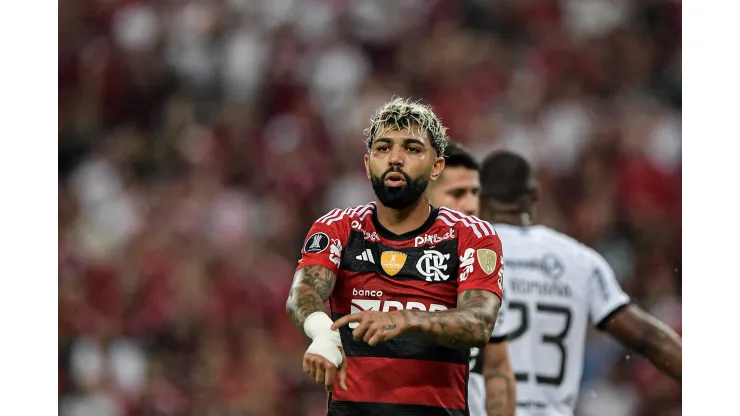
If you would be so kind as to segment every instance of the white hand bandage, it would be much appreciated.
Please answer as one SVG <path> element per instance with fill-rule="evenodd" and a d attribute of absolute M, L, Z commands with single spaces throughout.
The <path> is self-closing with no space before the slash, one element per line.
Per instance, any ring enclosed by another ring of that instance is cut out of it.
<path fill-rule="evenodd" d="M 338 330 L 331 330 L 331 326 L 333 322 L 329 316 L 323 312 L 314 312 L 307 317 L 304 323 L 304 331 L 313 341 L 305 352 L 318 355 L 326 359 L 338 368 L 343 359 L 342 355 L 338 347 L 342 346 L 340 336 Z"/>

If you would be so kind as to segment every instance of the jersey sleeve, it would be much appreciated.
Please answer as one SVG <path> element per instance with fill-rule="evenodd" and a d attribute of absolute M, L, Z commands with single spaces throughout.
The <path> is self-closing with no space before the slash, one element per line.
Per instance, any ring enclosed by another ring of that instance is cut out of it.
<path fill-rule="evenodd" d="M 589 249 L 591 260 L 588 281 L 588 291 L 589 317 L 591 324 L 601 327 L 604 322 L 612 315 L 623 307 L 629 304 L 630 300 L 629 296 L 622 290 L 616 278 L 612 269 L 603 257 L 595 251 Z"/>
<path fill-rule="evenodd" d="M 319 219 L 315 221 L 308 233 L 301 251 L 301 257 L 298 263 L 296 270 L 311 265 L 316 265 L 325 267 L 329 269 L 336 275 L 338 275 L 345 243 L 349 235 L 347 227 L 346 221 L 342 221 L 341 214 L 342 211 L 337 209 L 332 211 Z"/>
<path fill-rule="evenodd" d="M 466 290 L 477 289 L 491 291 L 503 300 L 503 269 L 502 246 L 500 238 L 495 234 L 483 235 L 479 237 L 471 233 L 467 233 L 467 238 L 460 238 L 458 250 L 459 260 L 458 294 Z"/>

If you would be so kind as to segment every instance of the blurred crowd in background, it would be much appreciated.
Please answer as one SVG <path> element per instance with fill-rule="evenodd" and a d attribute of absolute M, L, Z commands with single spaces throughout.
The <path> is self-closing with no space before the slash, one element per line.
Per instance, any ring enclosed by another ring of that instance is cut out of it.
<path fill-rule="evenodd" d="M 59 403 L 62 416 L 186 415 L 312 416 L 325 414 L 326 393 L 302 372 L 301 359 L 308 342 L 286 316 L 284 304 L 303 240 L 312 222 L 332 208 L 359 205 L 375 199 L 362 167 L 363 131 L 374 108 L 394 95 L 411 96 L 432 104 L 454 138 L 481 156 L 501 146 L 522 152 L 537 168 L 545 193 L 536 220 L 568 233 L 603 253 L 634 300 L 680 332 L 681 320 L 681 1 L 673 0 L 65 0 L 59 7 Z M 589 337 L 579 416 L 680 415 L 680 387 L 653 369 L 648 363 L 595 331 Z"/>

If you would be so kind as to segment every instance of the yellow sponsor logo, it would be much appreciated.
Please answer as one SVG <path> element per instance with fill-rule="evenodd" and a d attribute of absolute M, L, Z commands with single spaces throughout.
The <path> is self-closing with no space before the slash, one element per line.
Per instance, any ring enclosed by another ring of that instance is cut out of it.
<path fill-rule="evenodd" d="M 407 255 L 404 253 L 396 251 L 386 251 L 381 254 L 381 265 L 384 271 L 390 276 L 395 276 L 401 270 L 405 263 L 407 259 Z"/>
<path fill-rule="evenodd" d="M 489 275 L 495 270 L 497 261 L 497 256 L 495 252 L 489 249 L 478 249 L 476 253 L 479 265 L 484 272 Z"/>

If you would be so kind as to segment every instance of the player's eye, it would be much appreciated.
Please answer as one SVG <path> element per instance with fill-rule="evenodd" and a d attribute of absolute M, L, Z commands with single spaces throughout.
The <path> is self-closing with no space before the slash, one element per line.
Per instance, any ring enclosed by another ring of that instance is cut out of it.
<path fill-rule="evenodd" d="M 421 153 L 422 151 L 421 149 L 415 146 L 409 146 L 408 148 L 407 146 L 407 151 L 411 152 L 412 153 Z"/>
<path fill-rule="evenodd" d="M 381 145 L 377 147 L 376 146 L 376 150 L 380 152 L 385 152 L 390 150 L 390 146 L 386 145 Z"/>

